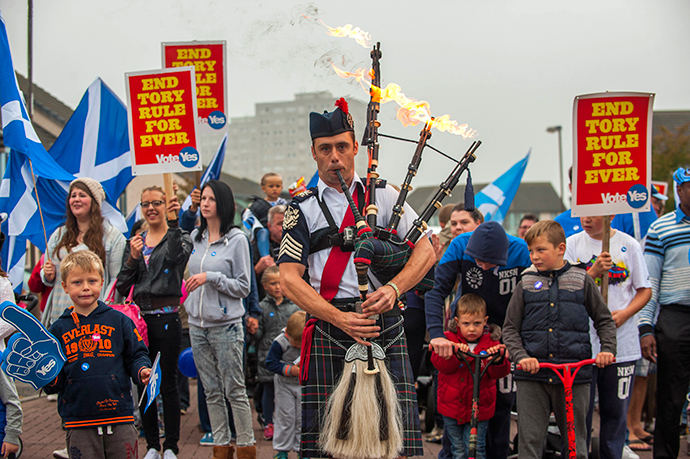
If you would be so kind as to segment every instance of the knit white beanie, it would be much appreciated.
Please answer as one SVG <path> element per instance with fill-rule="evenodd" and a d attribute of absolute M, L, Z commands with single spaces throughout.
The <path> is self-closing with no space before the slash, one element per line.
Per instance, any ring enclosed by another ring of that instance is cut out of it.
<path fill-rule="evenodd" d="M 93 179 L 86 177 L 82 177 L 76 179 L 72 181 L 70 185 L 70 190 L 74 184 L 79 182 L 86 186 L 89 190 L 94 199 L 101 205 L 106 196 L 103 188 L 100 183 Z"/>

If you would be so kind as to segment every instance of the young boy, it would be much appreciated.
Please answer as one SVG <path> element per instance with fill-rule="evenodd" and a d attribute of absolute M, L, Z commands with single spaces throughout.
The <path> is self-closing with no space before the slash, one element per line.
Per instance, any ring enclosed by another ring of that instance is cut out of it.
<path fill-rule="evenodd" d="M 652 294 L 648 271 L 640 245 L 632 236 L 612 228 L 610 238 L 610 248 L 608 252 L 602 252 L 602 242 L 604 230 L 604 217 L 581 217 L 581 225 L 585 231 L 568 237 L 565 258 L 573 264 L 581 263 L 586 265 L 587 272 L 600 286 L 602 275 L 609 275 L 608 306 L 617 327 L 617 346 L 616 363 L 602 369 L 595 368 L 592 375 L 589 411 L 587 417 L 587 433 L 591 432 L 595 388 L 598 388 L 600 410 L 600 458 L 605 459 L 620 459 L 625 445 L 626 435 L 626 421 L 636 361 L 641 357 L 636 315 L 650 299 Z M 601 346 L 594 330 L 590 327 L 591 343 L 595 354 Z M 638 438 L 632 437 L 631 448 L 652 449 Z"/>
<path fill-rule="evenodd" d="M 439 370 L 437 411 L 444 416 L 444 427 L 451 443 L 451 450 L 453 457 L 466 457 L 469 450 L 469 441 L 474 382 L 471 370 L 455 357 L 443 358 L 434 352 L 430 358 L 434 366 Z M 445 331 L 446 338 L 456 344 L 460 351 L 478 354 L 484 351 L 490 354 L 495 354 L 506 347 L 491 337 L 492 329 L 487 325 L 488 321 L 485 301 L 476 294 L 465 294 L 459 300 L 454 321 L 457 331 Z M 477 434 L 477 459 L 485 458 L 485 439 L 489 420 L 494 416 L 496 399 L 496 380 L 506 376 L 510 373 L 510 363 L 505 357 L 500 357 L 489 368 L 480 382 L 480 394 L 478 418 L 479 422 Z M 467 357 L 471 365 L 473 359 Z"/>
<path fill-rule="evenodd" d="M 269 233 L 267 228 L 268 218 L 268 212 L 271 207 L 278 205 L 288 205 L 287 201 L 280 197 L 283 187 L 282 178 L 276 173 L 270 172 L 263 175 L 260 184 L 263 191 L 266 197 L 263 199 L 255 196 L 252 202 L 242 215 L 242 219 L 245 226 L 250 232 L 250 240 L 256 239 L 261 258 L 270 254 Z"/>
<path fill-rule="evenodd" d="M 554 412 L 562 437 L 566 436 L 565 392 L 559 378 L 549 369 L 540 369 L 540 361 L 559 364 L 592 358 L 588 321 L 592 319 L 601 343 L 601 352 L 596 355 L 596 365 L 601 368 L 612 363 L 616 349 L 616 330 L 615 323 L 593 279 L 582 269 L 563 260 L 566 247 L 564 229 L 554 220 L 544 220 L 533 225 L 525 236 L 533 265 L 522 273 L 507 309 L 503 332 L 503 338 L 513 361 L 523 368 L 516 371 L 519 445 L 518 454 L 521 459 L 542 457 L 543 444 L 547 430 L 550 413 Z M 576 442 L 577 459 L 587 459 L 585 407 L 589 405 L 590 389 L 589 384 L 592 377 L 591 367 L 586 366 L 579 369 L 572 388 Z"/>
<path fill-rule="evenodd" d="M 263 389 L 262 404 L 263 415 L 265 424 L 264 431 L 265 440 L 272 440 L 274 433 L 273 411 L 274 407 L 274 373 L 267 369 L 266 359 L 275 337 L 279 335 L 286 326 L 291 315 L 300 310 L 298 306 L 282 296 L 280 284 L 279 266 L 270 266 L 263 271 L 261 281 L 267 296 L 260 303 L 262 314 L 259 318 L 259 325 L 255 338 L 258 343 L 257 349 L 258 371 L 258 380 Z"/>
<path fill-rule="evenodd" d="M 138 383 L 147 384 L 151 371 L 147 350 L 131 319 L 98 300 L 103 284 L 103 266 L 99 257 L 91 251 L 78 251 L 68 255 L 61 264 L 62 287 L 72 300 L 73 306 L 66 310 L 49 330 L 62 344 L 67 361 L 55 381 L 45 387 L 46 393 L 59 393 L 58 410 L 65 423 L 67 448 L 70 457 L 96 458 L 129 458 L 137 455 L 138 447 L 137 443 L 138 433 L 134 427 L 133 404 L 130 391 L 132 377 Z"/>
<path fill-rule="evenodd" d="M 289 451 L 300 452 L 301 420 L 301 390 L 299 380 L 300 368 L 299 364 L 302 334 L 306 320 L 306 313 L 300 310 L 291 315 L 283 332 L 276 337 L 270 349 L 266 362 L 267 368 L 275 373 L 274 377 L 276 401 L 275 424 L 275 431 L 273 439 L 273 447 L 277 452 L 276 459 L 287 459 Z"/>

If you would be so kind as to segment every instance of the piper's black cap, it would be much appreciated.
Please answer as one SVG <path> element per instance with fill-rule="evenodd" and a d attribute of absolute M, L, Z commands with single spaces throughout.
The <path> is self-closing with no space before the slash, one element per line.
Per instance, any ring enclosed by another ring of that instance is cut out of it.
<path fill-rule="evenodd" d="M 348 105 L 344 98 L 340 98 L 335 104 L 337 108 L 332 112 L 324 111 L 323 115 L 312 111 L 309 116 L 310 122 L 310 132 L 312 140 L 317 138 L 334 136 L 349 131 L 354 132 L 354 125 L 352 117 L 348 110 Z"/>

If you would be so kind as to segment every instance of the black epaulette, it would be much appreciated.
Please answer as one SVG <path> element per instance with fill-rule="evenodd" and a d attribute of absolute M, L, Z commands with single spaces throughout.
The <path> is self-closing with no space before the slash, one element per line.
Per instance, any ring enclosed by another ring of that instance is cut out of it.
<path fill-rule="evenodd" d="M 309 189 L 294 196 L 291 201 L 292 202 L 300 203 L 311 197 L 316 195 L 317 191 L 317 187 L 313 187 Z"/>
<path fill-rule="evenodd" d="M 387 181 L 384 179 L 377 179 L 376 186 L 376 188 L 385 188 L 387 184 Z"/>

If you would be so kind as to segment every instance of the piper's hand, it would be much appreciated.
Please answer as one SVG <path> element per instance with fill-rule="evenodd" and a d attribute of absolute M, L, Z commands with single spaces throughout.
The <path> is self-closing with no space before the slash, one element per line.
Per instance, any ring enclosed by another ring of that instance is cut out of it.
<path fill-rule="evenodd" d="M 47 281 L 52 282 L 55 280 L 55 276 L 56 272 L 54 264 L 53 264 L 51 259 L 47 257 L 44 258 L 44 263 L 43 268 L 45 277 Z"/>
<path fill-rule="evenodd" d="M 455 351 L 455 344 L 449 340 L 443 337 L 439 337 L 431 340 L 429 344 L 429 349 L 436 353 L 440 357 L 447 359 L 453 356 Z"/>
<path fill-rule="evenodd" d="M 246 324 L 247 330 L 249 334 L 254 335 L 258 330 L 259 323 L 258 319 L 250 316 L 246 320 Z"/>
<path fill-rule="evenodd" d="M 17 453 L 19 450 L 19 446 L 11 443 L 6 442 L 2 442 L 2 447 L 0 451 L 0 455 L 3 457 L 7 457 L 10 455 L 8 454 Z"/>
<path fill-rule="evenodd" d="M 151 368 L 145 368 L 141 370 L 140 374 L 140 378 L 141 382 L 144 386 L 148 384 L 151 373 Z"/>
<path fill-rule="evenodd" d="M 380 327 L 376 326 L 374 320 L 368 319 L 366 315 L 352 312 L 340 313 L 336 326 L 354 339 L 357 343 L 369 346 L 371 344 L 364 340 L 366 338 L 374 338 L 379 336 Z"/>
<path fill-rule="evenodd" d="M 131 237 L 129 243 L 130 241 L 130 258 L 137 260 L 141 257 L 141 253 L 143 249 L 144 243 L 143 239 L 140 233 Z"/>
<path fill-rule="evenodd" d="M 203 285 L 207 282 L 207 272 L 196 274 L 190 277 L 186 282 L 186 288 L 189 294 L 198 288 Z"/>
<path fill-rule="evenodd" d="M 190 195 L 191 199 L 190 211 L 196 213 L 200 205 L 201 194 L 199 189 L 195 188 L 191 193 Z"/>
<path fill-rule="evenodd" d="M 613 264 L 612 262 L 612 258 L 609 252 L 602 252 L 597 258 L 595 262 L 590 269 L 594 273 L 597 278 L 608 272 L 611 268 Z"/>
<path fill-rule="evenodd" d="M 656 363 L 657 352 L 656 345 L 656 341 L 653 335 L 649 334 L 640 338 L 641 351 L 644 358 L 651 362 Z"/>
<path fill-rule="evenodd" d="M 520 361 L 519 364 L 522 370 L 529 373 L 534 374 L 538 372 L 540 368 L 539 361 L 535 358 L 525 358 Z"/>
<path fill-rule="evenodd" d="M 174 195 L 168 200 L 167 208 L 167 212 L 170 213 L 174 213 L 176 217 L 179 215 L 179 211 L 181 207 L 177 197 L 178 196 Z"/>
<path fill-rule="evenodd" d="M 384 285 L 371 294 L 367 296 L 367 300 L 362 305 L 362 311 L 367 317 L 383 313 L 392 310 L 397 302 L 397 293 L 393 287 L 389 285 Z"/>
<path fill-rule="evenodd" d="M 613 363 L 615 359 L 614 354 L 607 352 L 600 352 L 596 357 L 596 363 L 597 367 L 602 368 L 609 365 Z"/>

